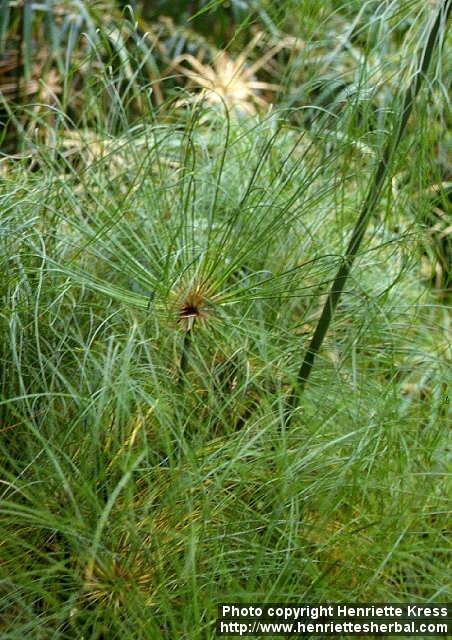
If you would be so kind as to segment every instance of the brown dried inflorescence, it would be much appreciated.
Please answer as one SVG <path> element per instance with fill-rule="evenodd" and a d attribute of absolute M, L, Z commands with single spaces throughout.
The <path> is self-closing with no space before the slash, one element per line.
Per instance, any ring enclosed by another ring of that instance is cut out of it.
<path fill-rule="evenodd" d="M 179 299 L 176 306 L 177 312 L 177 319 L 178 321 L 185 331 L 191 331 L 196 320 L 203 320 L 207 319 L 212 304 L 207 296 L 208 291 L 200 286 L 195 286 L 189 290 L 186 294 Z"/>

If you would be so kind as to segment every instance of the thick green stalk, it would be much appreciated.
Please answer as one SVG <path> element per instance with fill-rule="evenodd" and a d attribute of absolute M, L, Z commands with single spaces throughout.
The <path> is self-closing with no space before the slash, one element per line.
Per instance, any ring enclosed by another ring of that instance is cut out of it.
<path fill-rule="evenodd" d="M 393 157 L 403 135 L 417 95 L 423 83 L 444 25 L 444 29 L 452 7 L 452 0 L 444 0 L 441 5 L 421 57 L 421 63 L 403 97 L 401 113 L 400 117 L 389 136 L 380 161 L 371 180 L 366 197 L 364 201 L 343 260 L 338 270 L 314 333 L 297 376 L 297 384 L 292 390 L 288 400 L 288 421 L 291 416 L 290 410 L 296 406 L 299 395 L 303 390 L 310 375 L 315 357 L 321 346 L 328 329 L 361 243 L 373 211 L 379 199 L 382 189 L 391 167 Z"/>

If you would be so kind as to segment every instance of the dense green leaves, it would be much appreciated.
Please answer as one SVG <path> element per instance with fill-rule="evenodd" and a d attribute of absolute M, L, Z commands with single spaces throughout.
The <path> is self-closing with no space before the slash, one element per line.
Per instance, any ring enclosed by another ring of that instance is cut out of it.
<path fill-rule="evenodd" d="M 134 2 L 134 15 L 106 10 L 107 3 L 32 3 L 31 39 L 48 35 L 38 92 L 19 99 L 1 90 L 15 151 L 3 149 L 0 163 L 0 611 L 2 639 L 43 638 L 214 638 L 218 601 L 435 602 L 450 601 L 447 532 L 449 504 L 448 467 L 450 324 L 447 288 L 438 254 L 448 237 L 445 80 L 448 40 L 433 61 L 431 80 L 419 94 L 397 154 L 391 156 L 391 177 L 376 200 L 349 278 L 290 429 L 284 419 L 288 394 L 296 381 L 300 354 L 314 333 L 328 291 L 343 257 L 384 142 L 403 110 L 399 98 L 410 79 L 435 14 L 429 2 L 249 2 L 247 16 L 231 17 L 234 4 L 218 3 L 193 21 L 150 20 Z M 222 11 L 232 37 L 226 55 L 219 55 L 215 31 L 195 32 L 200 20 L 212 21 Z M 23 27 L 18 5 L 2 4 L 11 10 L 8 32 L 19 37 Z M 16 85 L 9 53 L 0 66 L 2 87 Z M 40 54 L 31 46 L 31 84 Z M 208 3 L 191 3 L 191 15 Z M 257 83 L 280 84 L 278 91 Z M 235 79 L 226 89 L 219 80 Z"/>

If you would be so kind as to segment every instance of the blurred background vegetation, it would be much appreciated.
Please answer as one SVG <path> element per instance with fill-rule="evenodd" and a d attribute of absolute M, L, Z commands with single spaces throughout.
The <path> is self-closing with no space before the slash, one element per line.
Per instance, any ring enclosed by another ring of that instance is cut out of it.
<path fill-rule="evenodd" d="M 378 144 L 385 125 L 385 114 L 398 88 L 403 38 L 416 29 L 420 15 L 436 8 L 435 0 L 424 3 L 403 0 L 398 2 L 317 0 L 287 0 L 278 4 L 267 0 L 158 0 L 152 1 L 84 0 L 0 0 L 0 153 L 13 154 L 30 152 L 30 132 L 45 142 L 54 137 L 55 125 L 64 121 L 66 156 L 76 155 L 96 135 L 117 135 L 133 124 L 151 118 L 175 120 L 175 107 L 186 105 L 201 97 L 209 101 L 221 100 L 248 113 L 264 112 L 274 105 L 287 110 L 287 119 L 296 125 L 309 128 L 315 110 L 299 108 L 305 105 L 339 115 L 353 102 L 347 133 L 358 132 L 364 148 Z M 440 92 L 431 100 L 428 137 L 435 159 L 415 193 L 430 202 L 431 213 L 422 221 L 427 227 L 425 273 L 438 288 L 451 287 L 450 259 L 452 254 L 449 225 L 445 213 L 450 205 L 452 166 L 447 151 L 450 146 L 450 111 Z M 410 182 L 409 167 L 401 180 Z M 183 119 L 183 109 L 176 116 Z"/>

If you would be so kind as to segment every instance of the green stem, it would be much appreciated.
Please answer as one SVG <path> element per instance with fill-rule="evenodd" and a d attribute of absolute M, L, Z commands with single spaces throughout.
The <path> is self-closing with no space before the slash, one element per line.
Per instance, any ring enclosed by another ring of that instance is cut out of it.
<path fill-rule="evenodd" d="M 392 133 L 388 139 L 381 158 L 370 184 L 342 263 L 338 270 L 314 333 L 297 376 L 297 383 L 290 393 L 286 416 L 289 422 L 293 414 L 289 411 L 295 407 L 300 393 L 303 391 L 312 369 L 314 359 L 320 348 L 328 329 L 367 227 L 372 213 L 379 199 L 382 189 L 391 167 L 391 162 L 403 135 L 417 95 L 423 83 L 441 33 L 441 24 L 445 25 L 450 13 L 452 5 L 452 0 L 444 0 L 429 34 L 427 42 L 422 54 L 420 67 L 412 80 L 403 97 L 401 115 Z"/>
<path fill-rule="evenodd" d="M 182 388 L 184 384 L 186 369 L 187 371 L 188 357 L 192 339 L 191 328 L 188 328 L 185 333 L 183 342 L 181 358 L 179 368 L 179 373 L 177 383 Z"/>

